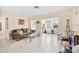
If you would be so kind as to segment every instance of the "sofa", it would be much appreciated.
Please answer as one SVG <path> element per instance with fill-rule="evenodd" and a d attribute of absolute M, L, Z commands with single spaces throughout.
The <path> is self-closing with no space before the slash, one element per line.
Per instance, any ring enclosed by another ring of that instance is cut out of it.
<path fill-rule="evenodd" d="M 10 37 L 10 39 L 12 39 L 18 41 L 24 39 L 24 38 L 28 38 L 29 37 L 30 38 L 31 36 L 33 37 L 33 36 L 35 36 L 35 30 L 27 29 L 28 28 L 14 29 L 14 30 L 11 30 L 9 38 Z M 34 35 L 33 34 L 34 34 Z M 33 35 L 33 36 L 32 35 Z"/>

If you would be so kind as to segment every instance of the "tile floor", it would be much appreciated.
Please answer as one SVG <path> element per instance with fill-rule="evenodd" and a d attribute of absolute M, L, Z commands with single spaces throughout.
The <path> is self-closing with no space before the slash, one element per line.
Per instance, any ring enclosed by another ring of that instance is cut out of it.
<path fill-rule="evenodd" d="M 0 48 L 0 52 L 3 53 L 58 53 L 58 52 L 63 50 L 63 48 L 60 44 L 60 42 L 61 41 L 57 40 L 57 35 L 46 34 L 42 34 L 42 36 L 40 37 L 36 37 L 31 39 L 31 41 L 30 43 L 30 38 L 28 38 L 18 41 L 13 41 L 4 47 Z"/>

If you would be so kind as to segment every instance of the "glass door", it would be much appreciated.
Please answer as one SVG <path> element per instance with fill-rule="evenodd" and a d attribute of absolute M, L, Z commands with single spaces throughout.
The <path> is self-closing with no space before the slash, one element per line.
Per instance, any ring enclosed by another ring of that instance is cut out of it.
<path fill-rule="evenodd" d="M 56 17 L 47 19 L 41 21 L 41 25 L 42 31 L 41 29 L 42 33 L 46 33 L 45 32 L 49 34 L 58 34 L 59 21 L 58 17 Z"/>

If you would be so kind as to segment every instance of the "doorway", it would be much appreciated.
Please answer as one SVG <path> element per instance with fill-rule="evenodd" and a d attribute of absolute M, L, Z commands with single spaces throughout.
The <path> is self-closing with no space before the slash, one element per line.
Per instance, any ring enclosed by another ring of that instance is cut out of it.
<path fill-rule="evenodd" d="M 2 45 L 6 42 L 4 42 L 6 38 L 6 23 L 5 18 L 0 18 L 0 45 Z"/>
<path fill-rule="evenodd" d="M 0 39 L 5 39 L 5 25 L 6 27 L 5 23 L 5 19 L 4 18 L 0 18 Z"/>
<path fill-rule="evenodd" d="M 53 34 L 58 34 L 59 21 L 59 18 L 58 17 L 54 17 L 54 18 L 43 19 L 41 22 L 41 31 L 42 33 Z"/>

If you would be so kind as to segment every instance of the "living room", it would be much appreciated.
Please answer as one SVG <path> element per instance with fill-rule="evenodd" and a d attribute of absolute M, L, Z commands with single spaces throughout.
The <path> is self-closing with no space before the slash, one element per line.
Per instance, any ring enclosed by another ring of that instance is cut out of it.
<path fill-rule="evenodd" d="M 75 32 L 75 35 L 78 35 L 79 31 L 78 28 L 79 30 L 79 20 L 77 19 L 79 19 L 78 15 L 79 17 L 79 7 L 75 7 L 71 6 L 72 7 L 65 6 L 61 7 L 63 6 L 58 7 L 52 6 L 27 6 L 23 7 L 17 6 L 16 7 L 14 6 L 10 7 L 12 6 L 5 6 L 7 7 L 2 6 L 0 12 L 1 12 L 0 15 L 0 21 L 1 19 L 0 23 L 3 25 L 0 25 L 1 30 L 0 33 L 0 40 L 1 38 L 0 43 L 1 41 L 0 45 L 1 44 L 0 46 L 3 47 L 4 47 L 9 44 L 6 43 L 10 43 L 11 38 L 12 39 L 16 42 L 19 42 L 23 39 L 29 37 L 29 39 L 30 41 L 30 38 L 33 39 L 35 38 L 31 38 L 32 34 L 34 33 L 33 37 L 34 36 L 36 37 L 40 37 L 42 36 L 42 32 L 41 28 L 42 30 L 41 24 L 42 26 L 41 22 L 44 20 L 52 19 L 57 17 L 58 19 L 59 24 L 58 22 L 57 34 L 61 34 L 65 36 L 67 36 L 66 25 L 67 25 L 67 21 L 69 18 L 70 30 L 71 32 Z M 46 27 L 47 31 L 49 31 L 48 28 L 49 30 L 48 26 L 47 29 Z M 51 33 L 52 35 L 52 31 L 50 31 Z M 47 34 L 48 36 L 51 34 Z M 77 21 L 75 21 L 76 19 Z M 39 52 L 38 50 L 37 52 Z M 18 34 L 19 33 L 21 34 Z"/>

